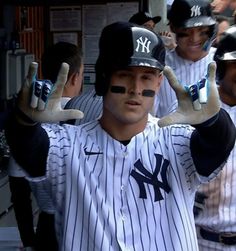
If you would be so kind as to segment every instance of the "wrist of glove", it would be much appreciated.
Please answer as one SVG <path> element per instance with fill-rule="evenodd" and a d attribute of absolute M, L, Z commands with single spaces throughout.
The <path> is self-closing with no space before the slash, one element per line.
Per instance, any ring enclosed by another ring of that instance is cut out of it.
<path fill-rule="evenodd" d="M 194 125 L 195 124 L 191 125 L 196 128 L 199 127 L 209 127 L 215 123 L 219 116 L 219 113 L 217 113 L 217 114 L 210 118 L 206 121 L 200 124 L 196 124 Z"/>
<path fill-rule="evenodd" d="M 21 124 L 29 126 L 33 126 L 37 124 L 39 122 L 37 122 L 33 120 L 23 112 L 18 108 L 20 107 L 15 107 L 15 110 L 14 111 L 17 121 Z"/>

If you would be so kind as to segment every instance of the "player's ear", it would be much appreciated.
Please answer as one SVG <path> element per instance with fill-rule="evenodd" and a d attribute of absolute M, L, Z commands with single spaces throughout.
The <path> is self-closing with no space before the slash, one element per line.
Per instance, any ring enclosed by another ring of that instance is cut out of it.
<path fill-rule="evenodd" d="M 76 73 L 71 74 L 70 78 L 68 79 L 68 83 L 70 83 L 70 85 L 77 85 L 77 82 L 79 77 L 79 73 L 78 72 L 74 72 Z"/>
<path fill-rule="evenodd" d="M 163 82 L 164 76 L 163 71 L 161 71 L 159 75 L 158 82 L 159 80 L 159 85 Z"/>
<path fill-rule="evenodd" d="M 157 94 L 159 92 L 161 85 L 163 82 L 164 76 L 163 75 L 163 71 L 160 72 L 157 82 L 156 93 Z"/>

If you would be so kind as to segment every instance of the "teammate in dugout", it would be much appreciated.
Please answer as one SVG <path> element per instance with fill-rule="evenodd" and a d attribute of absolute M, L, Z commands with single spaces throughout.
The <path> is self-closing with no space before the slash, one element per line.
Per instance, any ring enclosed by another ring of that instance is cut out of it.
<path fill-rule="evenodd" d="M 55 87 L 48 99 L 44 112 L 30 107 L 31 87 L 37 72 L 37 63 L 32 63 L 24 86 L 19 95 L 17 107 L 8 124 L 6 135 L 14 157 L 32 177 L 40 177 L 51 181 L 56 210 L 56 228 L 61 231 L 58 237 L 60 250 L 66 251 L 91 250 L 108 250 L 115 251 L 122 250 L 197 251 L 198 247 L 193 212 L 194 195 L 198 185 L 215 177 L 220 171 L 232 149 L 236 136 L 235 127 L 227 113 L 221 109 L 215 79 L 215 63 L 210 64 L 205 89 L 209 91 L 207 103 L 199 103 L 200 110 L 195 110 L 192 101 L 200 102 L 201 97 L 198 92 L 193 93 L 179 84 L 172 70 L 164 65 L 165 51 L 161 38 L 151 31 L 126 22 L 118 22 L 106 26 L 102 32 L 99 44 L 99 54 L 96 64 L 96 93 L 103 97 L 103 113 L 100 119 L 79 126 L 48 124 L 41 126 L 40 122 L 49 122 L 83 117 L 82 112 L 77 110 L 61 110 L 60 105 L 60 98 L 68 70 L 68 64 L 62 64 Z M 149 112 L 152 107 L 155 95 L 159 90 L 164 73 L 179 98 L 179 105 L 176 112 L 161 119 L 153 117 Z"/>
<path fill-rule="evenodd" d="M 165 61 L 166 65 L 170 66 L 174 72 L 181 85 L 190 85 L 198 81 L 206 76 L 208 64 L 213 61 L 214 54 L 216 49 L 211 46 L 216 37 L 217 31 L 217 22 L 212 12 L 209 0 L 174 0 L 168 13 L 168 18 L 171 31 L 175 34 L 177 46 L 172 50 L 167 50 Z M 162 117 L 173 111 L 173 105 L 177 99 L 175 92 L 173 90 L 168 83 L 168 79 L 164 78 L 163 84 L 156 98 L 154 108 L 153 114 L 158 117 Z"/>
<path fill-rule="evenodd" d="M 236 147 L 233 148 L 227 162 L 221 173 L 212 181 L 206 184 L 202 184 L 198 190 L 198 191 L 205 196 L 205 203 L 195 220 L 197 228 L 199 248 L 202 251 L 213 251 L 217 250 L 224 251 L 232 251 L 236 250 L 236 222 L 235 205 L 236 197 L 235 193 L 236 185 L 236 168 L 235 164 L 236 158 Z M 219 43 L 214 58 L 217 64 L 217 69 L 216 74 L 219 86 L 219 94 L 221 101 L 222 108 L 227 111 L 235 124 L 236 124 L 236 67 L 236 25 L 235 25 L 226 30 Z"/>

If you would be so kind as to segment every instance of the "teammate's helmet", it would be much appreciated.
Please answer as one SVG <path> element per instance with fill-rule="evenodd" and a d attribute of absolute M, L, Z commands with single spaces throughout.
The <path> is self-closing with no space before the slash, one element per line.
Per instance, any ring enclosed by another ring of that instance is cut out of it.
<path fill-rule="evenodd" d="M 168 18 L 171 24 L 172 24 L 177 27 L 185 28 L 189 28 L 203 26 L 208 26 L 215 25 L 216 21 L 213 15 L 211 7 L 210 2 L 209 0 L 175 0 L 172 5 L 168 13 Z"/>
<path fill-rule="evenodd" d="M 95 66 L 96 76 L 95 88 L 97 95 L 104 96 L 108 90 L 110 78 L 114 71 L 124 69 L 130 66 L 144 66 L 163 70 L 165 63 L 165 47 L 160 37 L 152 31 L 142 27 L 137 27 L 133 24 L 128 22 L 116 22 L 105 27 L 102 32 L 99 43 L 99 55 Z"/>
<path fill-rule="evenodd" d="M 217 32 L 217 23 L 215 18 L 214 17 L 211 6 L 209 0 L 174 0 L 174 1 L 169 11 L 167 16 L 169 21 L 172 26 L 179 28 L 190 28 L 204 26 L 210 26 L 209 39 L 202 49 L 206 50 L 210 50 L 209 49 L 213 42 L 216 36 Z"/>
<path fill-rule="evenodd" d="M 217 77 L 219 80 L 223 78 L 225 73 L 225 62 L 228 61 L 236 61 L 236 25 L 233 25 L 224 32 L 223 36 L 220 40 L 216 51 L 214 57 L 215 62 L 216 60 L 217 66 Z"/>

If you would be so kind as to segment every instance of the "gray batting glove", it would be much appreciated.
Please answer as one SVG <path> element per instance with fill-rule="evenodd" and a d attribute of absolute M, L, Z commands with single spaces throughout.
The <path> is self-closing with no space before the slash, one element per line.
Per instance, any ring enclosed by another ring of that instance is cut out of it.
<path fill-rule="evenodd" d="M 216 65 L 214 61 L 208 65 L 208 69 L 207 78 L 195 84 L 188 86 L 182 87 L 184 86 L 180 85 L 174 73 L 170 67 L 166 66 L 164 69 L 164 74 L 167 78 L 171 86 L 174 90 L 176 94 L 178 102 L 178 106 L 175 112 L 168 115 L 160 119 L 158 123 L 160 127 L 167 126 L 173 124 L 186 124 L 195 125 L 200 124 L 206 121 L 211 118 L 219 112 L 220 108 L 220 101 L 218 91 L 215 80 Z"/>
<path fill-rule="evenodd" d="M 72 119 L 79 119 L 83 117 L 83 113 L 79 110 L 69 109 L 65 110 L 61 108 L 61 98 L 63 91 L 64 86 L 67 80 L 67 75 L 69 70 L 69 66 L 67 63 L 63 63 L 59 72 L 56 83 L 53 85 L 48 81 L 37 81 L 36 78 L 38 67 L 38 63 L 32 62 L 29 67 L 29 71 L 24 84 L 19 94 L 18 103 L 18 107 L 23 113 L 36 122 L 55 122 L 64 121 Z M 37 85 L 41 83 L 41 87 Z"/>

